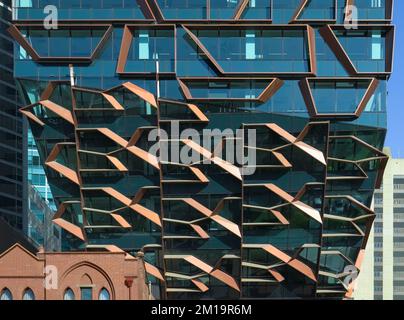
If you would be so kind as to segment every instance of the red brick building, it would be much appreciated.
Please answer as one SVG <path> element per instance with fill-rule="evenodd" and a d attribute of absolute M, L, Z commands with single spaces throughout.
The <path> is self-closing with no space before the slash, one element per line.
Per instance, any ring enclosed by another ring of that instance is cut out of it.
<path fill-rule="evenodd" d="M 0 254 L 0 299 L 5 300 L 74 300 L 144 300 L 149 299 L 149 289 L 146 283 L 144 263 L 142 257 L 133 257 L 115 247 L 109 247 L 107 252 L 46 253 L 42 251 L 35 254 L 29 251 L 19 244 L 15 244 L 7 250 Z"/>

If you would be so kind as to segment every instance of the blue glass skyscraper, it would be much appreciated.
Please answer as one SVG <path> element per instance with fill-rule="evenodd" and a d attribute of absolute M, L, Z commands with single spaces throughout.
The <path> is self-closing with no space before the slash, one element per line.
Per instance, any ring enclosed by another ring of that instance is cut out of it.
<path fill-rule="evenodd" d="M 65 242 L 74 250 L 116 245 L 130 252 L 144 251 L 146 271 L 160 298 L 182 299 L 227 298 L 342 298 L 352 296 L 353 285 L 346 281 L 347 269 L 359 270 L 375 215 L 371 208 L 374 189 L 380 185 L 388 156 L 382 153 L 386 131 L 386 83 L 392 71 L 394 28 L 391 24 L 392 1 L 332 0 L 232 0 L 44 1 L 16 1 L 14 25 L 8 30 L 15 40 L 15 73 L 25 105 L 21 110 L 29 121 L 57 208 L 54 222 L 64 230 Z M 54 29 L 43 25 L 45 5 L 56 5 L 58 22 Z M 187 163 L 180 162 L 173 151 L 175 144 L 185 153 L 200 157 Z M 256 154 L 255 163 L 237 163 L 224 156 L 222 151 L 238 159 L 250 153 Z M 210 139 L 212 149 L 202 143 L 206 131 L 215 132 Z M 178 135 L 176 131 L 192 133 L 192 137 Z M 230 136 L 222 134 L 226 131 L 245 134 Z M 228 152 L 232 143 L 241 147 Z M 256 140 L 252 142 L 249 132 L 255 132 Z M 158 144 L 150 138 L 157 132 Z"/>

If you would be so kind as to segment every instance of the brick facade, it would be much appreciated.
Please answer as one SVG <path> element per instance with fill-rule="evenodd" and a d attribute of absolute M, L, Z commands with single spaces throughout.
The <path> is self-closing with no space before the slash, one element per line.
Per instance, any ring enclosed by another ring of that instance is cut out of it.
<path fill-rule="evenodd" d="M 123 252 L 83 252 L 61 253 L 50 253 L 40 252 L 34 255 L 18 244 L 17 244 L 0 255 L 0 296 L 6 288 L 11 292 L 14 301 L 23 299 L 24 292 L 29 288 L 33 291 L 36 300 L 63 300 L 67 289 L 73 290 L 76 301 L 81 299 L 81 288 L 91 289 L 93 300 L 98 300 L 101 289 L 107 289 L 111 300 L 149 300 L 149 291 L 146 282 L 143 260 L 139 257 L 133 257 Z M 46 284 L 49 289 L 44 289 Z"/>

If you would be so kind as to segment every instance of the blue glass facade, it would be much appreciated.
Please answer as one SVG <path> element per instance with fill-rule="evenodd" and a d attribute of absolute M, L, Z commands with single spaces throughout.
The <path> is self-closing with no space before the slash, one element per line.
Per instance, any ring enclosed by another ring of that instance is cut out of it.
<path fill-rule="evenodd" d="M 28 230 L 27 235 L 38 247 L 42 246 L 48 252 L 61 250 L 60 233 L 59 228 L 53 224 L 52 220 L 54 215 L 54 211 L 49 206 L 42 194 L 38 192 L 37 188 L 29 184 L 28 189 L 28 208 L 27 212 L 28 218 Z"/>
<path fill-rule="evenodd" d="M 23 137 L 23 120 L 17 109 L 20 103 L 17 98 L 16 84 L 13 78 L 13 68 L 14 64 L 12 52 L 13 52 L 13 40 L 7 31 L 10 25 L 12 16 L 11 5 L 11 1 L 0 1 L 0 53 L 1 57 L 0 64 L 0 140 L 0 203 L 2 204 L 0 210 L 0 218 L 4 219 L 12 226 L 25 232 L 27 225 L 26 217 L 24 213 L 26 209 L 26 190 L 25 186 L 26 182 L 24 166 L 24 158 L 25 140 Z"/>
<path fill-rule="evenodd" d="M 165 0 L 113 1 L 21 1 L 15 9 L 15 24 L 8 30 L 15 39 L 15 72 L 26 106 L 20 109 L 29 120 L 58 210 L 54 222 L 64 230 L 66 249 L 82 249 L 94 245 L 101 246 L 116 245 L 130 252 L 145 252 L 146 270 L 160 298 L 343 298 L 352 295 L 351 285 L 344 282 L 344 270 L 350 266 L 360 267 L 374 215 L 370 208 L 374 190 L 380 183 L 387 158 L 382 152 L 386 131 L 386 84 L 391 73 L 394 42 L 394 27 L 390 25 L 392 1 L 323 1 L 279 0 L 173 1 Z M 218 151 L 227 150 L 229 140 L 242 146 L 231 155 L 242 156 L 254 151 L 256 164 L 234 163 L 218 155 Z M 46 30 L 40 21 L 45 15 L 41 11 L 48 3 L 58 8 L 60 22 L 57 30 Z M 201 143 L 205 130 L 236 131 L 244 128 L 244 135 L 229 138 L 217 133 L 211 138 L 214 147 L 210 151 Z M 173 142 L 178 143 L 180 150 L 200 156 L 203 160 L 180 163 L 176 157 Z M 358 28 L 347 22 L 351 5 L 356 5 Z M 154 155 L 155 142 L 149 138 L 158 129 L 158 154 Z M 178 137 L 177 131 L 192 130 L 192 137 Z M 256 135 L 256 141 L 249 141 L 251 129 Z"/>
<path fill-rule="evenodd" d="M 36 146 L 34 137 L 29 129 L 28 134 L 28 181 L 33 187 L 39 193 L 42 198 L 47 204 L 51 210 L 56 211 L 56 207 L 55 205 L 50 187 L 47 181 L 46 175 L 42 164 L 40 158 L 38 150 Z"/>

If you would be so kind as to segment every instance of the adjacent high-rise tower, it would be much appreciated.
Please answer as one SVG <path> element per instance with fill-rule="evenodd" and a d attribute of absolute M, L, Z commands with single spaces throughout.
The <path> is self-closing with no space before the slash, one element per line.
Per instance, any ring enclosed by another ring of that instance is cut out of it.
<path fill-rule="evenodd" d="M 15 40 L 15 72 L 26 106 L 20 110 L 29 120 L 58 210 L 54 222 L 61 227 L 72 250 L 116 245 L 130 252 L 144 251 L 146 269 L 157 297 L 174 299 L 235 298 L 340 298 L 352 295 L 351 276 L 360 268 L 367 240 L 375 215 L 370 208 L 375 187 L 379 187 L 388 157 L 382 152 L 386 131 L 386 83 L 392 71 L 394 28 L 391 24 L 392 1 L 334 0 L 147 0 L 127 1 L 62 0 L 58 1 L 16 1 L 14 25 L 8 30 Z"/>
<path fill-rule="evenodd" d="M 0 0 L 0 109 L 0 212 L 0 216 L 15 228 L 26 231 L 27 224 L 25 212 L 26 208 L 26 198 L 27 194 L 26 183 L 26 175 L 25 171 L 23 151 L 26 140 L 23 137 L 23 124 L 22 117 L 18 110 L 20 104 L 17 100 L 16 87 L 13 77 L 13 40 L 7 31 L 11 23 L 12 17 L 11 0 Z"/>

